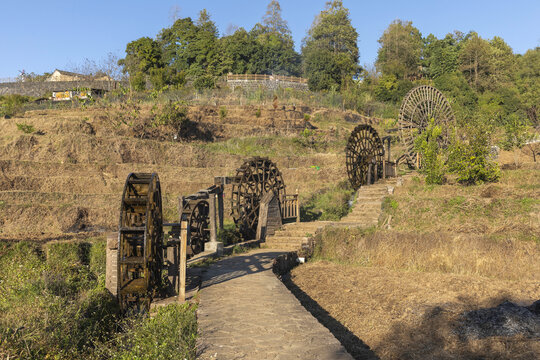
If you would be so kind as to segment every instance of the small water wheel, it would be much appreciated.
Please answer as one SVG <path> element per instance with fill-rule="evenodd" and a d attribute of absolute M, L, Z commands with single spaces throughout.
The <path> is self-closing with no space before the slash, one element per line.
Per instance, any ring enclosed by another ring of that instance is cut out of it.
<path fill-rule="evenodd" d="M 260 202 L 265 193 L 271 191 L 281 200 L 285 195 L 285 187 L 281 173 L 273 162 L 267 158 L 255 157 L 245 162 L 238 170 L 232 184 L 232 194 L 231 201 L 233 218 L 237 226 L 246 239 L 251 239 L 255 238 L 258 221 Z"/>
<path fill-rule="evenodd" d="M 441 126 L 442 130 L 441 142 L 446 145 L 448 141 L 448 126 L 455 121 L 454 115 L 450 104 L 441 92 L 432 86 L 425 85 L 416 87 L 408 92 L 403 101 L 400 109 L 398 121 L 400 137 L 405 147 L 405 156 L 410 166 L 415 166 L 417 155 L 415 149 L 415 138 L 426 129 L 431 119 L 434 119 L 435 124 Z"/>
<path fill-rule="evenodd" d="M 353 188 L 357 189 L 364 185 L 368 184 L 368 178 L 375 179 L 375 170 L 377 173 L 377 177 L 381 178 L 383 174 L 383 169 L 384 149 L 383 144 L 374 128 L 369 125 L 361 124 L 354 129 L 349 137 L 346 149 L 346 166 L 349 179 Z M 368 176 L 370 165 L 371 164 L 372 172 L 371 177 Z"/>
<path fill-rule="evenodd" d="M 148 311 L 155 291 L 161 283 L 161 272 L 163 261 L 163 226 L 161 192 L 159 179 L 157 173 L 130 173 L 127 178 L 122 195 L 119 227 L 117 292 L 120 306 L 123 311 L 130 309 L 138 311 Z"/>
<path fill-rule="evenodd" d="M 209 205 L 208 201 L 197 197 L 197 195 L 192 195 L 194 196 L 187 197 L 183 206 L 182 213 L 182 218 L 188 221 L 190 226 L 190 245 L 191 255 L 198 254 L 204 250 L 204 243 L 210 240 L 209 217 Z"/>

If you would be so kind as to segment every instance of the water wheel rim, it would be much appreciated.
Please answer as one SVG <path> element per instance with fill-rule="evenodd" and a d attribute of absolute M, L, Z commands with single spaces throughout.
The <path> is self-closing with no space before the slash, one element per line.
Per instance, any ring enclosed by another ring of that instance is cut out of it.
<path fill-rule="evenodd" d="M 354 189 L 358 189 L 363 185 L 367 184 L 368 180 L 369 164 L 379 165 L 377 171 L 382 176 L 382 164 L 384 157 L 384 147 L 375 129 L 369 125 L 365 124 L 360 124 L 352 131 L 347 143 L 346 150 L 346 165 L 348 177 L 351 184 Z"/>
<path fill-rule="evenodd" d="M 285 187 L 281 173 L 275 164 L 267 158 L 256 157 L 246 161 L 237 171 L 233 185 L 231 200 L 231 213 L 236 224 L 242 234 L 247 238 L 251 238 L 255 235 L 258 222 L 258 214 L 261 200 L 266 191 L 273 191 L 280 200 L 285 194 Z"/>
<path fill-rule="evenodd" d="M 444 145 L 448 144 L 449 134 L 450 129 L 455 120 L 454 114 L 450 104 L 444 95 L 437 89 L 431 86 L 423 85 L 414 88 L 409 91 L 404 98 L 401 105 L 398 119 L 398 123 L 400 138 L 405 148 L 405 158 L 411 167 L 416 166 L 416 160 L 415 141 L 416 137 L 426 129 L 432 117 L 436 125 L 441 126 L 442 130 L 441 141 Z"/>

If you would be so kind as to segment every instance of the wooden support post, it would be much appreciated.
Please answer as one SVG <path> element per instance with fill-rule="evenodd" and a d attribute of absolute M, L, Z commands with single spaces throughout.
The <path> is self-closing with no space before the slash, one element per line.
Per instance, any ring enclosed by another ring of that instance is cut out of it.
<path fill-rule="evenodd" d="M 216 194 L 210 193 L 208 198 L 209 204 L 209 211 L 210 225 L 209 223 L 210 231 L 210 241 L 204 244 L 204 251 L 214 251 L 220 257 L 223 253 L 223 242 L 218 242 L 217 231 L 217 223 L 219 222 L 217 218 L 217 214 L 218 212 L 216 208 L 217 204 L 216 198 Z"/>
<path fill-rule="evenodd" d="M 370 185 L 372 180 L 372 174 L 373 164 L 370 163 L 368 166 L 367 183 L 367 185 Z"/>
<path fill-rule="evenodd" d="M 300 211 L 299 196 L 299 192 L 297 188 L 296 190 L 296 222 L 299 223 L 300 221 Z"/>
<path fill-rule="evenodd" d="M 378 163 L 375 163 L 374 166 L 374 182 L 377 182 L 378 180 Z"/>
<path fill-rule="evenodd" d="M 420 155 L 418 152 L 416 155 L 416 166 L 418 170 L 420 167 Z"/>
<path fill-rule="evenodd" d="M 383 159 L 382 168 L 382 175 L 383 179 L 386 179 L 386 159 Z"/>
<path fill-rule="evenodd" d="M 223 230 L 224 226 L 224 201 L 223 197 L 224 187 L 225 186 L 221 185 L 220 190 L 217 195 L 218 211 L 219 224 L 218 225 L 220 230 Z"/>
<path fill-rule="evenodd" d="M 180 250 L 179 273 L 179 289 L 178 302 L 182 303 L 185 302 L 186 273 L 187 267 L 187 246 L 188 240 L 190 235 L 189 222 L 184 220 L 185 221 L 181 221 L 180 244 Z"/>
<path fill-rule="evenodd" d="M 209 213 L 210 225 L 209 223 L 210 231 L 210 242 L 217 242 L 217 224 L 218 220 L 216 214 L 217 216 L 216 205 L 216 195 L 211 193 L 209 195 Z"/>
<path fill-rule="evenodd" d="M 112 295 L 117 296 L 118 278 L 118 238 L 118 232 L 113 233 L 107 234 L 106 261 L 106 272 L 105 285 Z"/>

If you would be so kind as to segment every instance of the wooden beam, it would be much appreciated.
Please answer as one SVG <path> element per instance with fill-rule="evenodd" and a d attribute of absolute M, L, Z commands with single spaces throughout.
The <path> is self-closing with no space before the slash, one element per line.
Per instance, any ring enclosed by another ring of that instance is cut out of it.
<path fill-rule="evenodd" d="M 185 302 L 186 275 L 187 267 L 187 245 L 188 239 L 190 235 L 189 222 L 184 220 L 185 221 L 181 221 L 180 249 L 179 274 L 179 289 L 178 302 L 182 303 Z"/>

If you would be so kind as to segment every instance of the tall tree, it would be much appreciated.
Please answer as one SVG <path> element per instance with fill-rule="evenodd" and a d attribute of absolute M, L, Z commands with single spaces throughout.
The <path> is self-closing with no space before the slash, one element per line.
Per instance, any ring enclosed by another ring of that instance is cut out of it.
<path fill-rule="evenodd" d="M 466 77 L 469 83 L 476 90 L 483 90 L 487 84 L 486 83 L 487 78 L 491 70 L 490 67 L 490 46 L 488 42 L 480 37 L 476 32 L 470 32 L 467 36 L 459 55 L 460 63 L 460 68 Z"/>
<path fill-rule="evenodd" d="M 273 0 L 267 5 L 267 10 L 263 18 L 263 25 L 267 28 L 269 32 L 279 34 L 285 37 L 290 37 L 291 33 L 288 27 L 287 21 L 283 20 L 281 14 L 282 10 L 280 5 L 277 0 Z"/>
<path fill-rule="evenodd" d="M 409 79 L 413 79 L 420 76 L 420 72 L 422 45 L 422 36 L 419 30 L 413 26 L 411 21 L 403 21 L 398 19 L 391 23 L 378 41 L 380 45 L 376 62 L 378 70 L 387 75 L 394 75 L 398 78 Z"/>
<path fill-rule="evenodd" d="M 118 61 L 119 65 L 123 66 L 124 73 L 129 73 L 130 77 L 138 73 L 148 74 L 150 69 L 162 67 L 162 54 L 158 43 L 148 37 L 143 37 L 127 44 L 126 49 L 126 57 Z"/>
<path fill-rule="evenodd" d="M 459 53 L 464 35 L 460 32 L 455 32 L 452 34 L 447 34 L 444 39 L 438 39 L 432 34 L 428 35 L 424 40 L 423 59 L 423 70 L 424 74 L 433 79 L 437 78 L 444 75 L 453 73 L 459 69 Z"/>
<path fill-rule="evenodd" d="M 197 26 L 193 22 L 191 18 L 187 17 L 176 20 L 170 28 L 163 29 L 158 36 L 158 42 L 160 43 L 162 50 L 164 63 L 178 72 L 183 71 L 187 72 L 190 66 L 194 61 L 193 51 L 192 48 L 196 40 L 197 32 Z"/>
<path fill-rule="evenodd" d="M 254 38 L 243 28 L 239 28 L 231 35 L 222 37 L 219 41 L 219 49 L 220 59 L 218 73 L 223 74 L 231 73 L 236 74 L 255 73 L 256 71 L 251 64 L 257 50 L 260 46 Z"/>
<path fill-rule="evenodd" d="M 339 88 L 347 85 L 360 71 L 358 64 L 359 54 L 357 43 L 358 33 L 351 23 L 349 16 L 349 11 L 340 0 L 336 0 L 326 3 L 326 7 L 315 19 L 304 41 L 302 49 L 304 74 L 309 79 L 309 85 L 312 90 L 328 89 L 332 87 Z"/>
<path fill-rule="evenodd" d="M 523 106 L 525 107 L 529 119 L 534 126 L 540 126 L 540 47 L 535 47 L 537 48 L 528 50 L 523 56 L 519 56 L 518 59 L 519 69 L 517 73 L 517 84 L 521 97 Z"/>
<path fill-rule="evenodd" d="M 517 70 L 517 63 L 511 48 L 502 38 L 496 36 L 489 41 L 490 49 L 490 61 L 491 77 L 489 83 L 489 88 L 494 89 L 503 86 L 507 86 L 514 82 L 513 79 Z"/>
<path fill-rule="evenodd" d="M 294 43 L 286 21 L 281 16 L 281 8 L 278 1 L 274 0 L 269 3 L 261 25 L 261 23 L 257 23 L 250 32 L 250 36 L 257 41 L 259 45 L 253 55 L 251 63 L 251 69 L 254 73 L 267 74 L 292 75 L 299 75 L 300 71 L 300 56 L 294 49 Z"/>
<path fill-rule="evenodd" d="M 197 30 L 192 49 L 194 53 L 194 61 L 190 67 L 189 72 L 193 75 L 199 76 L 203 74 L 215 75 L 217 70 L 218 64 L 217 47 L 218 31 L 213 20 L 212 22 L 206 8 L 200 11 L 199 17 L 196 22 Z"/>

